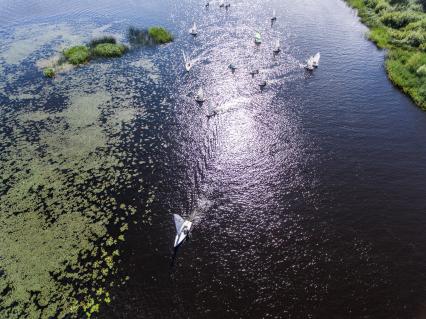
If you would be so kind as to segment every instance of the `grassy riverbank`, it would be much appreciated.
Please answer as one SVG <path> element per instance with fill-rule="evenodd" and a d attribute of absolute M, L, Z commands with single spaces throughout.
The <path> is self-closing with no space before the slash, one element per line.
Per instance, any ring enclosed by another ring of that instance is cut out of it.
<path fill-rule="evenodd" d="M 362 22 L 370 28 L 369 39 L 375 42 L 377 46 L 388 50 L 386 65 L 386 69 L 390 79 L 393 83 L 412 98 L 417 105 L 426 111 L 426 15 L 425 11 L 426 5 L 425 0 L 346 0 L 353 8 L 357 9 Z"/>

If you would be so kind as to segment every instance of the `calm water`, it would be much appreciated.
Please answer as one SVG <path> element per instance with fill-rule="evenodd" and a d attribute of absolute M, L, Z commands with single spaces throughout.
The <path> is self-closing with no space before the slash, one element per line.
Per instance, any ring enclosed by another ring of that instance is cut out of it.
<path fill-rule="evenodd" d="M 387 81 L 383 63 L 385 54 L 364 38 L 365 30 L 353 12 L 340 0 L 232 1 L 228 12 L 213 3 L 205 10 L 203 1 L 86 1 L 68 2 L 49 0 L 41 3 L 34 1 L 1 1 L 0 20 L 3 34 L 10 34 L 19 26 L 35 23 L 65 23 L 72 26 L 90 23 L 100 26 L 109 24 L 109 31 L 122 36 L 128 26 L 165 25 L 177 37 L 171 45 L 134 51 L 117 63 L 116 75 L 131 76 L 136 87 L 142 75 L 125 70 L 142 53 L 150 56 L 161 77 L 161 86 L 145 87 L 137 92 L 136 100 L 146 108 L 148 130 L 136 135 L 128 146 L 143 161 L 148 153 L 153 161 L 152 169 L 140 168 L 147 182 L 157 188 L 151 224 L 132 224 L 122 250 L 119 277 L 131 277 L 127 284 L 112 291 L 112 304 L 102 308 L 99 318 L 426 318 L 426 115 Z M 171 213 L 194 217 L 195 226 L 191 237 L 173 257 L 172 245 L 175 233 Z M 301 66 L 306 57 L 321 50 L 321 66 L 310 75 Z M 191 54 L 198 61 L 189 74 L 184 73 L 181 50 Z M 194 102 L 194 94 L 201 85 L 208 99 L 201 107 Z M 277 56 L 271 55 L 275 39 L 281 39 L 283 51 Z M 264 42 L 257 48 L 252 41 L 255 29 L 261 32 Z M 187 32 L 194 20 L 198 25 L 199 35 L 193 39 Z M 254 67 L 261 68 L 261 74 L 253 78 L 247 73 Z M 274 8 L 278 14 L 277 22 L 272 26 L 269 19 Z M 262 93 L 258 85 L 262 78 L 269 81 Z M 233 75 L 227 67 L 231 62 L 239 67 Z M 205 117 L 214 110 L 219 114 L 214 117 Z M 136 190 L 126 196 L 138 196 Z M 145 151 L 138 153 L 142 144 Z"/>

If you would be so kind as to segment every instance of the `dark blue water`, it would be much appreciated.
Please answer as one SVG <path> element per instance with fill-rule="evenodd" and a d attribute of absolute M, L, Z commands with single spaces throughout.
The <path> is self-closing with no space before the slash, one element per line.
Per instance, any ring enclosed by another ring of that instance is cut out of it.
<path fill-rule="evenodd" d="M 135 137 L 128 147 L 137 152 L 140 144 L 151 152 L 156 168 L 146 173 L 148 182 L 158 188 L 151 223 L 131 226 L 121 256 L 119 277 L 131 277 L 126 285 L 112 290 L 112 304 L 101 308 L 100 318 L 426 318 L 426 195 L 426 115 L 388 81 L 383 65 L 385 54 L 364 38 L 366 28 L 359 23 L 354 12 L 340 0 L 262 1 L 233 1 L 228 12 L 212 2 L 207 10 L 201 1 L 127 1 L 32 2 L 3 1 L 0 22 L 9 32 L 21 24 L 38 22 L 78 24 L 113 24 L 110 30 L 123 35 L 128 25 L 146 26 L 156 24 L 171 28 L 176 40 L 168 46 L 141 49 L 152 58 L 161 75 L 161 84 L 154 97 L 146 98 L 142 89 L 137 99 L 146 106 L 150 121 L 147 135 Z M 195 226 L 190 240 L 184 244 L 173 259 L 174 226 L 171 213 L 194 217 Z M 321 50 L 321 66 L 311 74 L 301 66 L 306 57 Z M 181 50 L 192 55 L 198 61 L 189 74 L 184 72 Z M 194 103 L 194 95 L 201 85 L 208 100 L 201 106 Z M 274 40 L 280 38 L 283 50 L 277 57 L 272 54 Z M 255 29 L 262 33 L 263 43 L 257 48 L 252 41 Z M 140 53 L 132 52 L 121 64 L 120 73 Z M 187 32 L 194 20 L 198 25 L 199 35 L 193 39 Z M 274 8 L 278 14 L 277 22 L 272 26 L 269 19 Z M 247 72 L 256 67 L 262 71 L 253 79 Z M 231 62 L 239 67 L 233 75 L 227 67 Z M 262 78 L 269 82 L 262 92 L 258 85 Z M 137 81 L 139 75 L 123 73 Z M 213 110 L 217 111 L 216 117 L 206 117 Z"/>

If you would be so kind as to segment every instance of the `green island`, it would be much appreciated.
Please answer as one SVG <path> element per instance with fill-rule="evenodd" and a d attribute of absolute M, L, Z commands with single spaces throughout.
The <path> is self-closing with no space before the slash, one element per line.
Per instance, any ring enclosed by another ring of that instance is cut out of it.
<path fill-rule="evenodd" d="M 167 43 L 173 41 L 173 38 L 171 34 L 165 29 L 161 27 L 152 27 L 148 29 L 148 34 L 153 40 L 156 43 L 162 44 Z"/>
<path fill-rule="evenodd" d="M 78 45 L 70 47 L 64 50 L 59 58 L 53 63 L 42 70 L 45 77 L 52 78 L 56 75 L 56 69 L 64 69 L 64 65 L 69 64 L 74 66 L 88 63 L 91 59 L 98 58 L 113 58 L 120 57 L 130 49 L 125 45 L 117 42 L 115 38 L 111 36 L 103 36 L 103 37 L 92 39 L 88 45 Z M 163 44 L 173 41 L 173 35 L 163 27 L 151 27 L 147 29 L 139 29 L 131 26 L 128 30 L 128 37 L 129 41 L 132 45 Z"/>
<path fill-rule="evenodd" d="M 59 68 L 67 63 L 73 65 L 79 65 L 88 63 L 92 58 L 105 58 L 120 57 L 129 49 L 123 44 L 119 44 L 114 37 L 106 36 L 105 37 L 97 38 L 90 41 L 89 45 L 77 45 L 66 49 L 62 52 L 62 56 L 58 59 L 50 66 L 43 69 L 44 76 L 51 78 L 56 75 L 55 68 Z"/>
<path fill-rule="evenodd" d="M 379 48 L 387 49 L 386 70 L 391 81 L 405 93 L 409 95 L 419 107 L 426 111 L 426 0 L 346 0 L 350 5 L 357 10 L 362 22 L 370 28 L 369 39 L 376 43 Z"/>

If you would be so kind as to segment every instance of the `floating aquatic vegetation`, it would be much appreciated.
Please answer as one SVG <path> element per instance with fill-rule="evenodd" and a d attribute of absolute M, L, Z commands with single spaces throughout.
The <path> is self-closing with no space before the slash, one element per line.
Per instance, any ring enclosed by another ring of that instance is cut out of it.
<path fill-rule="evenodd" d="M 157 66 L 150 59 L 146 57 L 141 57 L 140 59 L 136 61 L 131 63 L 131 66 L 144 69 L 147 73 L 147 77 L 151 80 L 156 84 L 158 84 L 160 80 L 160 73 Z"/>
<path fill-rule="evenodd" d="M 35 24 L 30 27 L 26 26 L 16 28 L 11 41 L 4 43 L 0 53 L 0 58 L 4 60 L 8 64 L 16 65 L 47 44 L 55 40 L 60 39 L 62 43 L 74 44 L 82 41 L 83 37 L 74 33 L 74 30 L 69 26 L 65 24 L 52 25 L 44 24 Z"/>
<path fill-rule="evenodd" d="M 0 161 L 0 240 L 2 244 L 0 251 L 0 289 L 2 296 L 0 303 L 0 317 L 9 318 L 27 317 L 36 318 L 56 318 L 89 316 L 99 310 L 103 303 L 110 303 L 109 286 L 117 284 L 107 279 L 115 274 L 119 257 L 119 243 L 124 240 L 130 216 L 138 216 L 144 220 L 149 220 L 149 205 L 142 207 L 142 212 L 131 203 L 124 203 L 115 195 L 133 184 L 132 180 L 141 180 L 140 174 L 124 162 L 136 162 L 128 152 L 120 148 L 120 144 L 133 138 L 132 123 L 137 113 L 139 118 L 144 114 L 141 109 L 135 110 L 133 98 L 136 94 L 126 82 L 126 77 L 112 78 L 103 74 L 109 70 L 108 65 L 101 63 L 87 66 L 84 74 L 70 74 L 63 78 L 55 78 L 55 88 L 34 86 L 22 87 L 15 103 L 22 108 L 0 106 L 0 111 L 3 121 L 0 130 L 1 148 Z M 47 106 L 53 90 L 65 99 L 53 108 Z M 108 229 L 113 225 L 118 231 L 110 236 Z M 94 80 L 86 73 L 101 75 Z"/>

